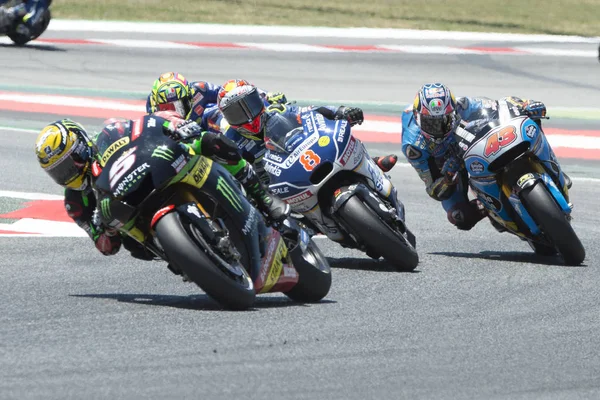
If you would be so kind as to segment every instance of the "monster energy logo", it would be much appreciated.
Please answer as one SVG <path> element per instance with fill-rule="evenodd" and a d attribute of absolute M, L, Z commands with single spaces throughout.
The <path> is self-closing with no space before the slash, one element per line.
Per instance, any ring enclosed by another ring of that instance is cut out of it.
<path fill-rule="evenodd" d="M 78 124 L 72 121 L 67 120 L 63 120 L 62 123 L 66 128 L 76 130 L 80 130 L 82 129 L 81 125 Z"/>
<path fill-rule="evenodd" d="M 163 146 L 157 148 L 153 151 L 152 156 L 153 157 L 161 158 L 167 161 L 173 161 L 175 153 L 170 149 L 167 148 Z"/>
<path fill-rule="evenodd" d="M 101 206 L 101 211 L 104 217 L 107 219 L 111 218 L 111 214 L 110 205 L 111 200 L 108 198 L 103 198 L 100 204 Z"/>
<path fill-rule="evenodd" d="M 222 194 L 230 203 L 237 211 L 241 212 L 243 211 L 240 197 L 233 190 L 225 180 L 219 175 L 217 182 L 217 187 L 216 185 L 217 190 L 221 192 Z"/>

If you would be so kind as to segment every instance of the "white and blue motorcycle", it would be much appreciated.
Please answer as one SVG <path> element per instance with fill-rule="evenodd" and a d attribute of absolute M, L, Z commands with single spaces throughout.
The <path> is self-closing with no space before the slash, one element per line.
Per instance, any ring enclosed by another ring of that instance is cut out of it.
<path fill-rule="evenodd" d="M 316 111 L 307 111 L 296 121 L 292 121 L 281 115 L 274 115 L 268 119 L 265 140 L 267 150 L 263 159 L 265 171 L 269 174 L 271 191 L 290 204 L 295 215 L 310 228 L 345 247 L 359 249 L 376 259 L 382 257 L 400 271 L 412 271 L 417 267 L 419 259 L 416 249 L 416 241 L 405 222 L 404 205 L 397 199 L 397 192 L 392 183 L 372 160 L 361 142 L 352 135 L 350 124 L 344 120 L 329 120 Z"/>
<path fill-rule="evenodd" d="M 469 187 L 485 207 L 493 225 L 501 232 L 507 231 L 528 242 L 537 255 L 561 255 L 566 265 L 580 265 L 585 259 L 585 250 L 571 224 L 572 205 L 569 195 L 567 180 L 540 126 L 517 108 L 502 100 L 489 119 L 460 124 L 456 131 L 457 153 L 463 158 L 469 177 Z"/>

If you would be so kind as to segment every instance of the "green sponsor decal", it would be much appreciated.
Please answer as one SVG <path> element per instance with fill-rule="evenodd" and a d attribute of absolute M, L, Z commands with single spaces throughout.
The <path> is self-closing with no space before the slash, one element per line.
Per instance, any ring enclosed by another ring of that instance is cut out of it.
<path fill-rule="evenodd" d="M 108 198 L 103 198 L 100 204 L 101 206 L 101 211 L 103 215 L 106 219 L 110 219 L 111 217 L 110 204 L 111 200 Z"/>
<path fill-rule="evenodd" d="M 243 210 L 240 197 L 238 195 L 229 185 L 222 177 L 218 177 L 217 184 L 217 190 L 221 192 L 225 198 L 227 198 L 230 203 L 237 211 L 242 212 Z"/>
<path fill-rule="evenodd" d="M 152 154 L 152 157 L 161 158 L 167 161 L 173 161 L 175 153 L 170 149 L 161 146 L 155 149 Z"/>

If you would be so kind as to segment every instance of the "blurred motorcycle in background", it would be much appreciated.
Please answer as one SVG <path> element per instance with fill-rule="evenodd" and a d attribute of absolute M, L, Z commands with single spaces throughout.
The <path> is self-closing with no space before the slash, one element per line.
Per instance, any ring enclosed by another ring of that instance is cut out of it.
<path fill-rule="evenodd" d="M 0 0 L 0 35 L 7 35 L 17 46 L 22 46 L 42 35 L 46 30 L 50 22 L 51 17 L 50 6 L 53 0 L 9 0 L 4 2 Z"/>

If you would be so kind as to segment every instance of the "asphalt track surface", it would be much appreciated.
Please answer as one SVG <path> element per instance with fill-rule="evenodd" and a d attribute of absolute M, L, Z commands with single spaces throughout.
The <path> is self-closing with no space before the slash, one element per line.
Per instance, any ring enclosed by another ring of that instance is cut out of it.
<path fill-rule="evenodd" d="M 600 182 L 576 178 L 571 193 L 575 205 L 573 224 L 588 252 L 582 267 L 563 267 L 558 259 L 534 256 L 527 244 L 510 235 L 497 233 L 485 220 L 467 233 L 450 226 L 439 204 L 428 198 L 414 170 L 400 165 L 390 173 L 407 210 L 407 222 L 417 236 L 420 265 L 415 273 L 394 273 L 386 264 L 320 239 L 318 243 L 334 267 L 332 292 L 320 304 L 299 305 L 278 294 L 259 297 L 253 311 L 225 312 L 191 284 L 184 283 L 160 264 L 131 260 L 124 251 L 113 257 L 102 257 L 86 238 L 0 238 L 0 399 L 154 398 L 267 399 L 461 398 L 560 399 L 598 398 L 600 394 L 599 319 L 600 294 L 598 201 Z M 600 104 L 600 78 L 598 60 L 543 57 L 350 54 L 307 54 L 232 51 L 156 51 L 104 47 L 50 46 L 40 49 L 2 48 L 0 84 L 33 84 L 145 91 L 161 71 L 179 70 L 192 77 L 218 82 L 241 75 L 264 87 L 284 90 L 289 97 L 394 101 L 409 101 L 422 81 L 440 80 L 463 93 L 496 96 L 520 94 L 543 99 L 550 105 Z M 37 166 L 32 153 L 34 133 L 2 131 L 0 135 L 0 189 L 61 194 Z M 56 116 L 0 112 L 0 125 L 29 123 L 41 127 Z M 564 168 L 575 177 L 599 177 L 596 163 L 563 160 Z M 375 153 L 400 150 L 380 145 L 368 147 Z M 88 125 L 98 124 L 98 120 L 83 120 Z"/>

